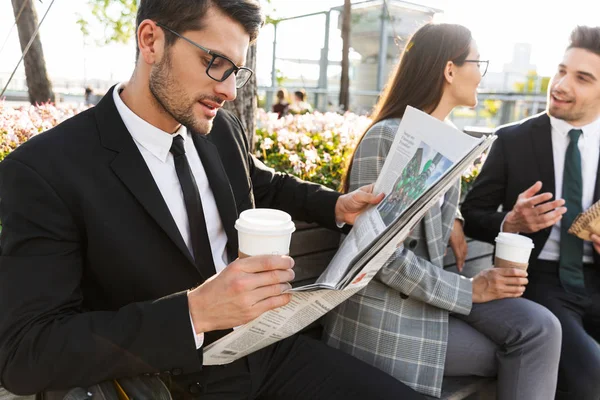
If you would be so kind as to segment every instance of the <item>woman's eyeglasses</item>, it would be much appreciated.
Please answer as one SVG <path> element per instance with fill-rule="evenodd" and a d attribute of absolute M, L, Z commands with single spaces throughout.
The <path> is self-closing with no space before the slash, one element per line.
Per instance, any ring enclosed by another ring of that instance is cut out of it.
<path fill-rule="evenodd" d="M 463 62 L 467 62 L 476 63 L 480 71 L 483 78 L 487 72 L 489 64 L 489 60 L 470 60 L 468 59 Z"/>

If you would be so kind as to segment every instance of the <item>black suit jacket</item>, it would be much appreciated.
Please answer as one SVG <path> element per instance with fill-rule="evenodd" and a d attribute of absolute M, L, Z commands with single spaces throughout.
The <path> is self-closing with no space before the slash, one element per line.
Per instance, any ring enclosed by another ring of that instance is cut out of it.
<path fill-rule="evenodd" d="M 550 119 L 546 113 L 542 113 L 526 120 L 500 128 L 497 132 L 497 139 L 494 143 L 479 175 L 461 207 L 461 211 L 465 221 L 465 234 L 475 239 L 493 243 L 500 230 L 501 224 L 507 214 L 513 207 L 519 195 L 539 180 L 543 184 L 541 192 L 549 192 L 555 194 L 555 180 Z M 530 266 L 535 267 L 535 262 L 549 237 L 551 228 L 547 228 L 532 234 L 524 234 L 533 240 L 535 245 L 530 258 Z M 600 198 L 600 179 L 598 179 L 599 169 L 595 183 L 594 202 Z M 598 255 L 594 254 L 596 264 L 600 264 Z M 502 211 L 497 210 L 502 205 Z"/>
<path fill-rule="evenodd" d="M 144 160 L 117 112 L 111 90 L 97 106 L 24 143 L 0 164 L 0 218 L 2 222 L 0 268 L 0 368 L 2 385 L 12 392 L 23 394 L 90 384 L 111 378 L 169 371 L 175 375 L 202 373 L 202 356 L 196 350 L 188 311 L 187 290 L 201 283 L 215 272 L 202 260 L 195 264 Z M 335 229 L 334 207 L 339 194 L 317 185 L 303 182 L 291 176 L 274 172 L 251 155 L 239 119 L 220 109 L 209 136 L 194 135 L 194 142 L 207 173 L 228 239 L 227 251 L 231 260 L 237 258 L 237 235 L 233 224 L 241 211 L 255 206 L 283 209 L 296 219 L 316 222 Z M 212 257 L 206 250 L 206 261 Z"/>

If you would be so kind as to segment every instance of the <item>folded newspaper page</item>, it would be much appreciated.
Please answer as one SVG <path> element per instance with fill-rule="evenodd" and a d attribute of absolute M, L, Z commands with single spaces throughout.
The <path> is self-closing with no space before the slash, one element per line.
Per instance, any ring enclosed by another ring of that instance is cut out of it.
<path fill-rule="evenodd" d="M 570 227 L 568 232 L 584 240 L 591 241 L 591 235 L 595 234 L 600 236 L 600 201 L 598 201 L 585 211 L 577 216 Z"/>
<path fill-rule="evenodd" d="M 358 219 L 331 262 L 314 284 L 291 289 L 292 299 L 288 305 L 268 312 L 217 341 L 205 347 L 203 353 L 204 365 L 214 365 L 227 364 L 292 335 L 310 324 L 363 288 L 390 259 L 415 226 L 432 206 L 438 202 L 463 173 L 494 141 L 496 137 L 474 138 L 412 107 L 408 107 L 375 186 L 375 193 L 383 192 L 387 195 L 381 203 L 364 212 Z"/>

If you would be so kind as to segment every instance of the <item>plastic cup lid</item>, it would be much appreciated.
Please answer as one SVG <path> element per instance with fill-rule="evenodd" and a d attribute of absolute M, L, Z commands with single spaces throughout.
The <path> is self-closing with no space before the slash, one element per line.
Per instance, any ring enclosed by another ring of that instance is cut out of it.
<path fill-rule="evenodd" d="M 531 238 L 521 235 L 512 233 L 500 232 L 496 238 L 494 242 L 498 243 L 514 246 L 526 248 L 534 248 L 533 242 Z"/>
<path fill-rule="evenodd" d="M 235 228 L 240 232 L 257 235 L 264 235 L 269 236 L 290 234 L 295 231 L 295 226 L 291 219 L 291 216 L 285 212 L 279 210 L 263 208 L 257 209 L 249 209 L 242 212 L 235 224 Z"/>

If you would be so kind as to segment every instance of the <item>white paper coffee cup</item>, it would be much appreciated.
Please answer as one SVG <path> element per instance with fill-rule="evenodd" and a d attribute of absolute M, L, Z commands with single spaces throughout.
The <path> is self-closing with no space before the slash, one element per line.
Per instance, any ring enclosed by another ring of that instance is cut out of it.
<path fill-rule="evenodd" d="M 263 255 L 288 255 L 292 234 L 295 230 L 295 226 L 290 215 L 282 211 L 273 209 L 259 208 L 261 209 L 249 209 L 242 212 L 234 225 L 238 232 L 239 250 L 239 257 L 242 258 L 250 256 Z"/>
<path fill-rule="evenodd" d="M 500 232 L 495 240 L 496 244 L 495 257 L 495 266 L 501 268 L 517 268 L 527 270 L 529 259 L 531 251 L 534 247 L 533 241 L 528 237 L 511 233 Z"/>

